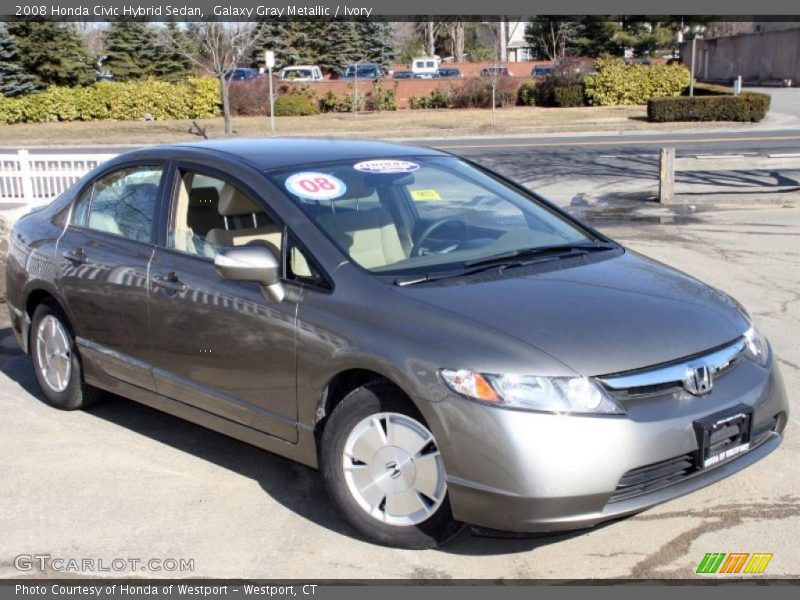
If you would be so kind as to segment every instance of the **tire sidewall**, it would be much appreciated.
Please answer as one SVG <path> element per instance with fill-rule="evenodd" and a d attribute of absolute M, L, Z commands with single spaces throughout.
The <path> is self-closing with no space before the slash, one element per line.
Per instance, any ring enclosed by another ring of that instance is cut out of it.
<path fill-rule="evenodd" d="M 334 410 L 325 426 L 321 442 L 320 465 L 326 489 L 334 503 L 350 524 L 366 538 L 384 545 L 413 549 L 431 548 L 443 543 L 458 533 L 460 527 L 453 519 L 448 496 L 447 495 L 438 510 L 427 520 L 417 525 L 401 526 L 385 524 L 366 513 L 353 497 L 347 485 L 343 472 L 342 457 L 345 443 L 353 428 L 366 418 L 376 413 L 387 412 L 399 413 L 415 419 L 422 425 L 429 429 L 419 412 L 393 386 L 369 384 L 350 393 Z"/>
<path fill-rule="evenodd" d="M 65 410 L 75 410 L 81 408 L 83 404 L 82 383 L 82 374 L 76 350 L 74 337 L 68 321 L 61 310 L 48 302 L 42 302 L 34 312 L 31 327 L 29 345 L 34 374 L 47 402 L 53 406 Z M 51 316 L 57 319 L 67 334 L 69 343 L 71 364 L 69 383 L 63 391 L 57 392 L 51 389 L 43 378 L 38 360 L 37 343 L 36 337 L 40 323 L 47 316 Z"/>

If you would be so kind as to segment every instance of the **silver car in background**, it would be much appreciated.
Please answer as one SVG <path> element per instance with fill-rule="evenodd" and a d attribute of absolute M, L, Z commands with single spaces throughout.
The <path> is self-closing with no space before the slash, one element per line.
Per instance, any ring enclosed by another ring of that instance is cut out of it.
<path fill-rule="evenodd" d="M 109 390 L 321 470 L 330 497 L 349 523 L 369 540 L 402 547 L 425 548 L 447 541 L 465 523 L 493 530 L 536 532 L 581 528 L 638 511 L 709 484 L 753 464 L 779 446 L 788 416 L 787 398 L 771 348 L 743 308 L 724 293 L 625 248 L 522 187 L 479 166 L 435 150 L 373 142 L 275 139 L 215 141 L 144 149 L 125 154 L 99 167 L 49 206 L 19 219 L 10 236 L 7 274 L 8 304 L 18 341 L 31 354 L 34 371 L 47 402 L 64 409 L 82 408 Z"/>

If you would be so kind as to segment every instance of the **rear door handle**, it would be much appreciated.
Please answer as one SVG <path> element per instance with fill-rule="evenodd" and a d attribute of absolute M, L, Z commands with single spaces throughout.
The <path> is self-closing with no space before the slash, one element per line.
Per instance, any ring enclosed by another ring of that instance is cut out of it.
<path fill-rule="evenodd" d="M 156 286 L 172 292 L 179 293 L 186 290 L 186 284 L 180 281 L 174 271 L 166 274 L 152 277 L 152 283 Z"/>
<path fill-rule="evenodd" d="M 88 262 L 88 257 L 85 253 L 82 247 L 78 247 L 74 249 L 63 253 L 63 257 L 71 262 L 80 264 L 84 264 Z"/>

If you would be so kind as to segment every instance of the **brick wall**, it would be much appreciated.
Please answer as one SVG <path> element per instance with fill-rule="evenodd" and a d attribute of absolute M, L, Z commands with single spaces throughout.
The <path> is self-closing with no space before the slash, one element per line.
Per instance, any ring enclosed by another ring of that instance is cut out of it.
<path fill-rule="evenodd" d="M 456 88 L 464 85 L 469 78 L 459 79 L 417 80 L 387 80 L 380 84 L 386 89 L 392 89 L 396 86 L 396 101 L 398 109 L 409 108 L 409 99 L 413 96 L 424 96 L 437 89 L 447 90 L 452 86 Z M 329 81 L 314 82 L 300 85 L 308 85 L 309 89 L 314 90 L 317 98 L 322 98 L 329 91 L 333 91 L 340 99 L 351 92 L 352 82 L 333 80 Z M 359 93 L 363 95 L 372 90 L 373 82 L 359 82 Z M 513 77 L 513 83 L 517 86 L 527 81 L 533 81 L 532 77 Z"/>

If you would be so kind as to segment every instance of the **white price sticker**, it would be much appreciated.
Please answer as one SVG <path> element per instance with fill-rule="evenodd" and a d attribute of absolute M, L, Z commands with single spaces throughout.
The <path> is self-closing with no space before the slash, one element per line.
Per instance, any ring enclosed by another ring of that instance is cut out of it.
<path fill-rule="evenodd" d="M 346 186 L 344 182 L 333 176 L 318 172 L 302 172 L 289 176 L 285 182 L 285 186 L 288 191 L 297 196 L 308 199 L 317 200 L 329 200 L 341 197 L 346 193 Z"/>
<path fill-rule="evenodd" d="M 413 162 L 393 159 L 378 159 L 360 162 L 354 165 L 354 169 L 362 172 L 371 173 L 391 174 L 412 172 L 419 169 L 419 165 Z"/>

